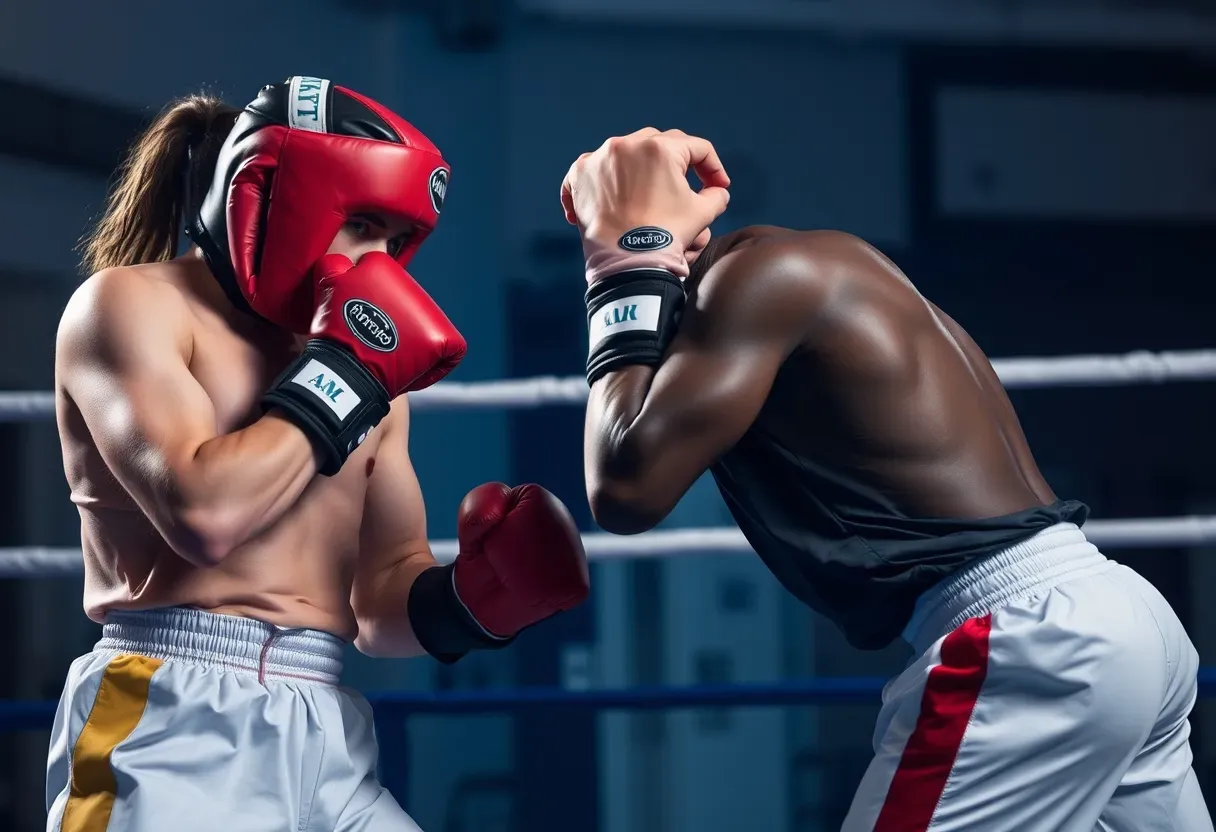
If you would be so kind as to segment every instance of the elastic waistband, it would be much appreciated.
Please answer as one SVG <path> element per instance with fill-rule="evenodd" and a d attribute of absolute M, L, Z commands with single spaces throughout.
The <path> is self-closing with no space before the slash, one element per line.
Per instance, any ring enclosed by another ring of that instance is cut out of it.
<path fill-rule="evenodd" d="M 1043 530 L 1024 541 L 981 560 L 938 584 L 922 595 L 902 636 L 919 655 L 938 639 L 951 632 L 969 619 L 988 614 L 1015 600 L 1058 585 L 1063 581 L 1102 570 L 1112 563 L 1089 541 L 1079 527 L 1071 523 L 1059 523 Z"/>
<path fill-rule="evenodd" d="M 102 638 L 95 646 L 95 652 L 129 653 L 171 661 L 177 661 L 257 676 L 262 682 L 268 679 L 295 680 L 336 686 L 342 669 L 343 641 L 331 634 L 309 629 L 287 629 L 252 619 L 176 607 L 149 611 L 112 611 L 106 615 Z"/>

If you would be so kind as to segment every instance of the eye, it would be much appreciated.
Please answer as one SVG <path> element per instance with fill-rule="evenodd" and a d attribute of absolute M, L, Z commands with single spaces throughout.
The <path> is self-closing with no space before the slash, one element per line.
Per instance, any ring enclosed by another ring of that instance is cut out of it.
<path fill-rule="evenodd" d="M 397 235 L 389 240 L 387 244 L 387 249 L 389 254 L 394 257 L 398 257 L 413 237 L 413 230 Z"/>
<path fill-rule="evenodd" d="M 372 227 L 370 223 L 364 220 L 358 219 L 351 219 L 347 221 L 346 226 L 350 234 L 355 237 L 361 239 L 365 239 L 371 235 Z"/>

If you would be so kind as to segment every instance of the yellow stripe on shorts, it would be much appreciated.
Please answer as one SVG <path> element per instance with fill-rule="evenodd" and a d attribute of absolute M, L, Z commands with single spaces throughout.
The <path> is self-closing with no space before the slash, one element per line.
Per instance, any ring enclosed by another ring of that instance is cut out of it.
<path fill-rule="evenodd" d="M 162 664 L 161 660 L 131 655 L 121 655 L 110 661 L 104 671 L 92 709 L 73 749 L 71 764 L 70 790 L 61 825 L 62 832 L 106 832 L 116 798 L 117 784 L 111 765 L 111 755 L 116 746 L 128 738 L 142 718 L 148 699 L 151 679 Z"/>

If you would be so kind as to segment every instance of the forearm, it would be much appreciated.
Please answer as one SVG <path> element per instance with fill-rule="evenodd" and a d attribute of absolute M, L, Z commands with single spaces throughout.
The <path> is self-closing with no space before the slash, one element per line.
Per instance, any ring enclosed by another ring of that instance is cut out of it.
<path fill-rule="evenodd" d="M 409 615 L 409 597 L 419 576 L 424 572 L 439 565 L 429 550 L 405 554 L 391 566 L 364 581 L 364 586 L 356 587 L 359 633 L 354 644 L 358 650 L 368 656 L 384 658 L 406 658 L 424 655 L 425 651 L 414 632 Z"/>
<path fill-rule="evenodd" d="M 316 459 L 311 443 L 302 431 L 271 412 L 243 430 L 204 441 L 188 457 L 166 462 L 164 476 L 152 478 L 150 516 L 179 555 L 200 565 L 214 565 L 238 547 L 269 528 L 290 509 L 316 474 Z"/>
<path fill-rule="evenodd" d="M 588 500 L 597 523 L 608 532 L 631 535 L 651 529 L 667 516 L 692 484 L 746 432 L 766 399 L 779 358 L 778 354 L 761 355 L 740 346 L 725 354 L 707 354 L 673 348 L 658 366 L 623 366 L 592 384 L 585 424 L 584 465 Z"/>
<path fill-rule="evenodd" d="M 649 530 L 667 515 L 684 490 L 677 481 L 663 475 L 663 448 L 679 451 L 671 438 L 662 407 L 648 407 L 648 397 L 657 369 L 649 366 L 633 366 L 619 369 L 600 380 L 592 387 L 586 412 L 584 460 L 586 490 L 593 515 L 602 528 L 618 534 L 630 534 Z"/>
<path fill-rule="evenodd" d="M 668 355 L 685 301 L 682 283 L 667 271 L 655 269 L 622 272 L 593 283 L 586 295 L 590 344 L 587 371 L 590 393 L 586 412 L 584 456 L 587 491 L 595 519 L 607 530 L 621 532 L 640 531 L 654 523 L 630 516 L 641 505 L 649 516 L 665 499 L 657 493 L 667 489 L 653 477 L 659 452 L 668 446 L 664 439 L 673 423 L 671 403 L 650 402 L 658 374 Z"/>
<path fill-rule="evenodd" d="M 588 476 L 594 473 L 598 481 L 633 481 L 644 470 L 649 453 L 646 444 L 646 425 L 642 418 L 648 395 L 657 367 L 636 365 L 618 368 L 591 386 L 585 417 L 585 461 L 588 467 Z"/>

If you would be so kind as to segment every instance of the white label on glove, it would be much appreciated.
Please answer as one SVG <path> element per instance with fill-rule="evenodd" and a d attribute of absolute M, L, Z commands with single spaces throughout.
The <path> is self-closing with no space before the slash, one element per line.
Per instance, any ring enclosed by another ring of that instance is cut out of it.
<path fill-rule="evenodd" d="M 334 412 L 341 419 L 345 419 L 349 414 L 361 401 L 360 397 L 352 391 L 347 383 L 331 369 L 315 359 L 311 359 L 290 381 L 300 386 L 312 393 Z"/>
<path fill-rule="evenodd" d="M 596 310 L 590 322 L 590 338 L 589 353 L 594 351 L 602 341 L 620 333 L 632 331 L 648 331 L 657 332 L 661 308 L 661 297 L 657 295 L 639 295 L 615 299 Z"/>

